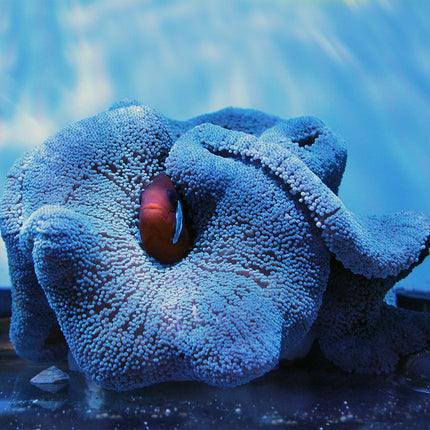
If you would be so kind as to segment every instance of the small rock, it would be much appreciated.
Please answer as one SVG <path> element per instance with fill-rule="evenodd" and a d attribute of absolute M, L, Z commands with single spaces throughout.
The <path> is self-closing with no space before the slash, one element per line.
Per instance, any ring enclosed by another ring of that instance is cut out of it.
<path fill-rule="evenodd" d="M 30 384 L 31 383 L 35 385 L 42 390 L 54 393 L 58 391 L 64 387 L 69 381 L 69 377 L 66 373 L 59 369 L 55 366 L 52 366 L 44 370 L 39 373 L 30 380 Z"/>

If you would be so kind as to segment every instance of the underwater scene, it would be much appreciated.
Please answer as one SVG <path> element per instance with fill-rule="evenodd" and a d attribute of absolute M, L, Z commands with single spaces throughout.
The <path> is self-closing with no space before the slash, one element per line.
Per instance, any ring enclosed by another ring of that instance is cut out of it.
<path fill-rule="evenodd" d="M 304 0 L 93 0 L 47 1 L 0 0 L 0 429 L 257 429 L 420 429 L 430 427 L 430 175 L 430 2 L 423 0 Z"/>

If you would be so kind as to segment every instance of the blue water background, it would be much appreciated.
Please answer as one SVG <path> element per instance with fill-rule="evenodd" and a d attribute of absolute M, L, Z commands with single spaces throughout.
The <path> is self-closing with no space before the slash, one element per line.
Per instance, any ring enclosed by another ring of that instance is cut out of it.
<path fill-rule="evenodd" d="M 8 170 L 17 157 L 69 123 L 97 113 L 119 98 L 131 97 L 156 108 L 171 118 L 183 119 L 229 106 L 256 108 L 286 118 L 302 115 L 316 115 L 347 140 L 348 164 L 339 194 L 347 207 L 356 213 L 369 214 L 388 213 L 405 209 L 416 209 L 430 214 L 430 46 L 430 1 L 286 1 L 263 0 L 257 1 L 187 0 L 149 1 L 127 0 L 105 1 L 39 1 L 0 0 L 0 167 L 1 187 Z M 426 261 L 404 284 L 416 288 L 430 288 L 430 262 Z M 5 249 L 0 243 L 0 285 L 9 285 Z"/>

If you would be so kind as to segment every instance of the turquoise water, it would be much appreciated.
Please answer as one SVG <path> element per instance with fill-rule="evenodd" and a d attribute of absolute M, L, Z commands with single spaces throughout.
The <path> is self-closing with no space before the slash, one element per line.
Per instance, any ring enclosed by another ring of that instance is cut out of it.
<path fill-rule="evenodd" d="M 429 170 L 430 152 L 430 28 L 426 19 L 430 14 L 429 1 L 218 1 L 39 1 L 19 1 L 1 0 L 0 5 L 0 185 L 15 158 L 69 123 L 103 110 L 113 101 L 126 97 L 134 97 L 173 118 L 183 119 L 231 105 L 259 109 L 286 118 L 301 115 L 316 115 L 346 139 L 349 153 L 348 163 L 340 194 L 348 208 L 359 213 L 384 213 L 413 208 L 430 214 Z M 418 289 L 430 284 L 430 265 L 428 261 L 408 283 Z M 0 286 L 9 284 L 3 242 L 0 248 Z"/>

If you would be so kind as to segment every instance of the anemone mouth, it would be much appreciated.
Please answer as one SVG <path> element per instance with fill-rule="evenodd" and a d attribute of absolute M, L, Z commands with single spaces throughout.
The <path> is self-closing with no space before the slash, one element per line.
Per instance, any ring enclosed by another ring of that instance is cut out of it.
<path fill-rule="evenodd" d="M 317 129 L 318 130 L 312 130 L 307 133 L 300 136 L 298 136 L 292 139 L 293 142 L 297 143 L 299 147 L 312 146 L 321 134 L 321 131 Z"/>

